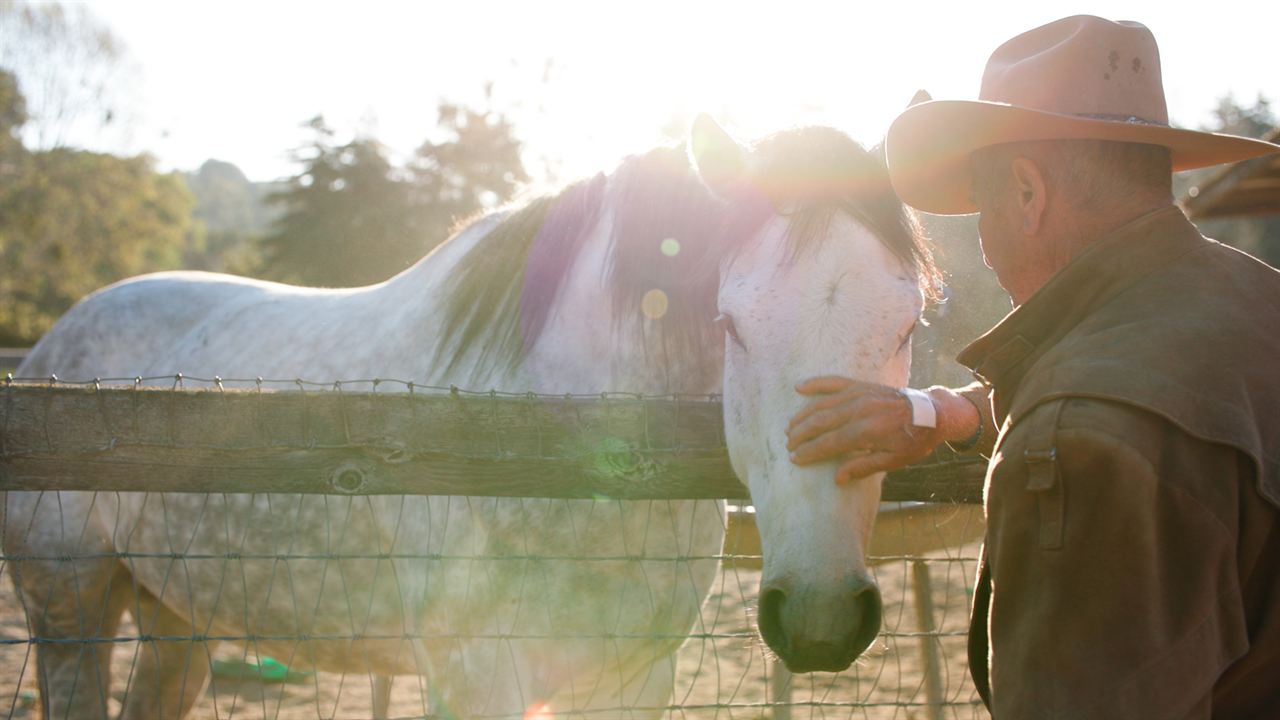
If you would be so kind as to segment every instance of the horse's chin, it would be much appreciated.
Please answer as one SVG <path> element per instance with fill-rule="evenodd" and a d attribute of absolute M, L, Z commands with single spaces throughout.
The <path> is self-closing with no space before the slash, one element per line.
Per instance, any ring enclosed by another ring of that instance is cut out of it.
<path fill-rule="evenodd" d="M 806 648 L 803 653 L 777 654 L 790 673 L 797 674 L 819 672 L 837 673 L 848 669 L 869 646 L 870 642 L 860 647 L 843 646 L 833 643 L 814 644 Z"/>
<path fill-rule="evenodd" d="M 813 657 L 800 660 L 782 660 L 785 666 L 792 674 L 799 674 L 815 672 L 822 672 L 837 673 L 848 669 L 852 664 L 856 656 L 852 659 L 839 659 L 834 656 L 828 657 Z M 838 649 L 833 649 L 833 652 L 838 652 Z"/>

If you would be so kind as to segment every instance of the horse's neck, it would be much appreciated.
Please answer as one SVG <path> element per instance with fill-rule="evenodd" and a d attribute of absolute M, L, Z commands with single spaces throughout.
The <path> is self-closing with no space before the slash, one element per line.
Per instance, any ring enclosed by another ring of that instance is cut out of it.
<path fill-rule="evenodd" d="M 716 345 L 695 350 L 676 348 L 666 343 L 659 323 L 639 316 L 618 318 L 610 285 L 610 214 L 605 212 L 605 219 L 576 257 L 540 337 L 524 359 L 519 372 L 535 391 L 553 393 L 591 393 L 605 391 L 635 392 L 645 394 L 720 393 L 723 368 L 723 347 Z"/>
<path fill-rule="evenodd" d="M 483 347 L 463 348 L 460 363 L 431 362 L 433 358 L 451 358 L 460 348 L 448 347 L 437 353 L 449 304 L 450 280 L 459 262 L 502 218 L 493 215 L 469 227 L 414 266 L 387 283 L 378 302 L 382 308 L 398 308 L 393 324 L 400 336 L 391 344 L 397 353 L 409 353 L 398 362 L 423 369 L 412 374 L 435 386 L 451 385 L 474 390 L 494 389 L 558 394 L 615 391 L 655 394 L 720 392 L 724 348 L 716 343 L 692 350 L 666 346 L 659 323 L 640 317 L 617 319 L 610 286 L 611 212 L 602 212 L 602 220 L 573 259 L 542 332 L 521 360 L 513 365 L 489 362 Z"/>
<path fill-rule="evenodd" d="M 437 248 L 417 263 L 372 292 L 366 303 L 372 312 L 356 322 L 365 324 L 358 334 L 366 337 L 372 329 L 379 337 L 370 338 L 370 347 L 375 347 L 380 356 L 379 364 L 406 368 L 403 374 L 420 382 L 440 386 L 453 384 L 470 389 L 480 389 L 486 379 L 477 377 L 472 368 L 462 367 L 452 374 L 446 374 L 442 368 L 433 366 L 445 328 L 444 319 L 449 308 L 450 279 L 460 261 L 504 217 L 500 212 L 477 221 Z M 486 384 L 483 389 L 507 389 L 495 384 Z"/>

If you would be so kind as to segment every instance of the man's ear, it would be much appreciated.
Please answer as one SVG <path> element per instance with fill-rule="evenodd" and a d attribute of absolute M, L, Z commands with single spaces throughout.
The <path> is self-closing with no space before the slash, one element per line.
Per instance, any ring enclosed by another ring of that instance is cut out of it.
<path fill-rule="evenodd" d="M 691 127 L 688 145 L 691 160 L 699 176 L 711 191 L 722 198 L 730 196 L 736 188 L 741 186 L 745 180 L 747 172 L 747 152 L 709 115 L 702 113 L 696 117 Z"/>
<path fill-rule="evenodd" d="M 1027 236 L 1034 236 L 1039 233 L 1047 200 L 1047 188 L 1042 170 L 1033 160 L 1025 157 L 1019 157 L 1014 159 L 1010 166 L 1010 171 L 1013 187 L 1017 194 L 1016 201 L 1022 221 L 1022 232 Z"/>

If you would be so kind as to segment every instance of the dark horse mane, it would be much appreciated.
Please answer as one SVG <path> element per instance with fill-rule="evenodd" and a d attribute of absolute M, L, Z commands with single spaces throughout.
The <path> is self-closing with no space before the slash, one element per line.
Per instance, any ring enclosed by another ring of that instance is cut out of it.
<path fill-rule="evenodd" d="M 719 265 L 776 212 L 788 218 L 788 243 L 793 253 L 802 253 L 824 234 L 837 212 L 847 212 L 870 229 L 890 251 L 912 269 L 926 295 L 934 298 L 939 276 L 915 215 L 893 193 L 882 158 L 835 129 L 812 127 L 779 132 L 755 144 L 751 177 L 727 198 L 715 197 L 700 180 L 684 147 L 663 147 L 624 160 L 611 180 L 602 174 L 570 185 L 556 194 L 536 198 L 511 212 L 468 251 L 453 274 L 436 361 L 452 371 L 476 343 L 482 343 L 480 367 L 514 368 L 534 345 L 555 310 L 557 296 L 579 251 L 600 219 L 607 193 L 611 195 L 613 216 L 608 280 L 616 323 L 641 318 L 644 297 L 660 290 L 667 304 L 659 319 L 649 315 L 667 352 L 695 352 L 718 339 L 713 326 Z"/>

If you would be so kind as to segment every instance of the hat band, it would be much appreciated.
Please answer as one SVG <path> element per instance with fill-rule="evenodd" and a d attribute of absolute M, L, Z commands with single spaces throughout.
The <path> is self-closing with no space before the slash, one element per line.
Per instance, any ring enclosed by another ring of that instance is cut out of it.
<path fill-rule="evenodd" d="M 1076 116 L 1081 118 L 1102 120 L 1130 124 L 1154 126 L 1167 128 L 1170 127 L 1167 123 L 1146 119 L 1139 116 L 1130 115 L 1099 113 L 1077 113 Z"/>

